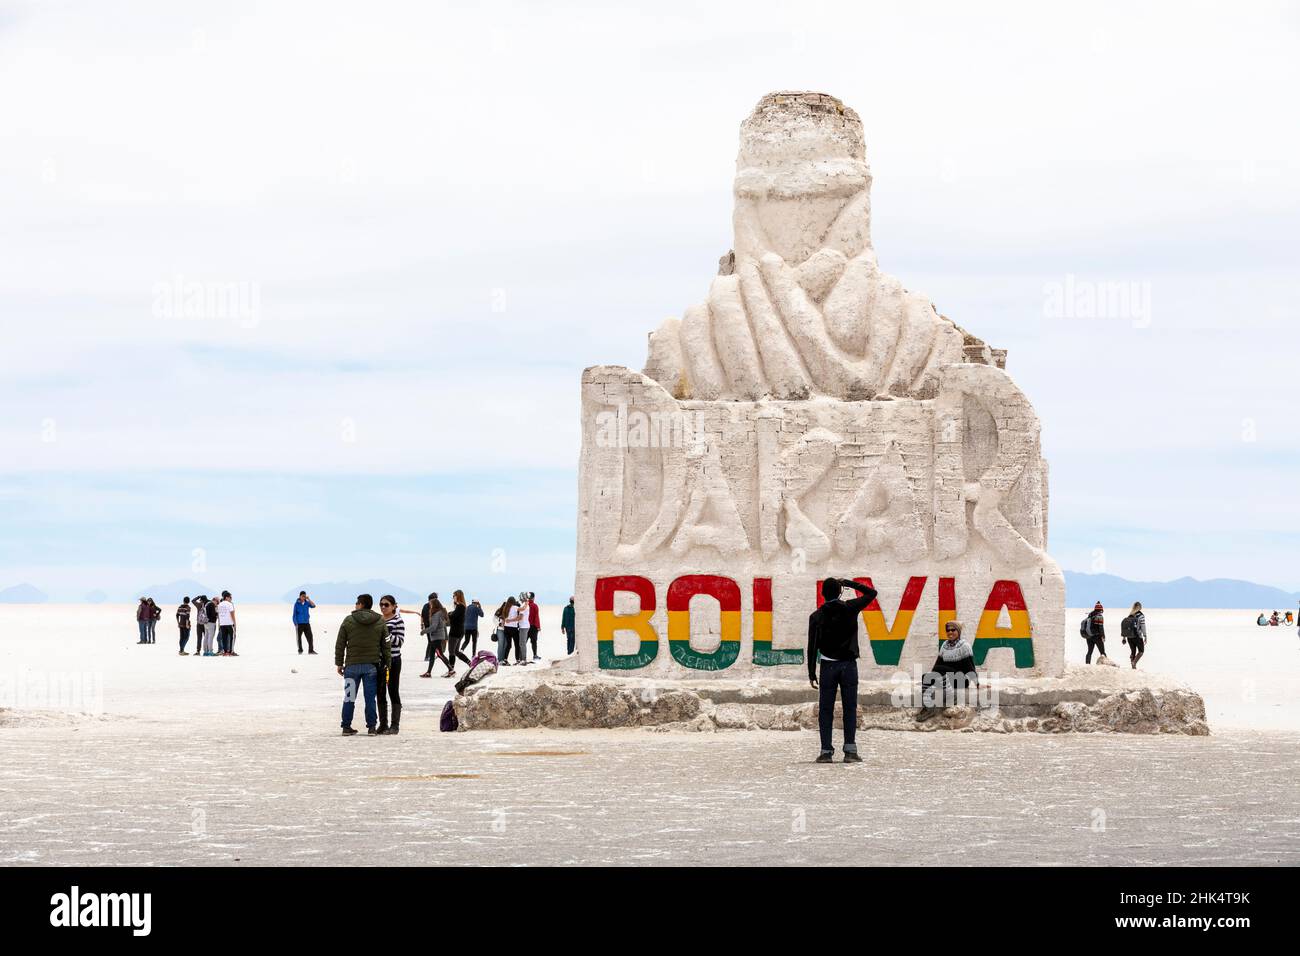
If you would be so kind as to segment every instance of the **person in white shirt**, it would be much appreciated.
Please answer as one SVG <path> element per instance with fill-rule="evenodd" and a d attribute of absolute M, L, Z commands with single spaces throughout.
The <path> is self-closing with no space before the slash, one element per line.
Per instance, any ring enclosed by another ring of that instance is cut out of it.
<path fill-rule="evenodd" d="M 509 664 L 506 660 L 512 646 L 515 650 L 515 664 L 521 664 L 524 660 L 524 656 L 520 632 L 521 620 L 527 621 L 521 613 L 523 609 L 513 597 L 508 600 L 507 612 L 504 621 L 505 638 L 499 664 Z"/>
<path fill-rule="evenodd" d="M 217 605 L 218 623 L 218 636 L 219 656 L 238 656 L 233 650 L 236 632 L 236 616 L 231 593 L 223 590 L 221 602 Z"/>

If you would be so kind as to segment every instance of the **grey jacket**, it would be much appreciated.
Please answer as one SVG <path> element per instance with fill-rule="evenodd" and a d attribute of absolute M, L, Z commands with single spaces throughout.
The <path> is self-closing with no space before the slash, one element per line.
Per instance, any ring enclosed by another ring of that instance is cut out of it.
<path fill-rule="evenodd" d="M 430 641 L 445 641 L 447 637 L 448 616 L 444 608 L 432 615 L 429 625 L 423 630 Z"/>

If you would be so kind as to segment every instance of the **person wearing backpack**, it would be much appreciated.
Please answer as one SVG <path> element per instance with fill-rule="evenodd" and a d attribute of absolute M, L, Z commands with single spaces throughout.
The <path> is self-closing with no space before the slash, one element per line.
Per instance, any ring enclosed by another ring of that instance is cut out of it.
<path fill-rule="evenodd" d="M 1126 643 L 1130 650 L 1130 660 L 1132 669 L 1137 669 L 1137 663 L 1144 654 L 1147 634 L 1141 602 L 1135 602 L 1129 615 L 1121 623 L 1121 643 Z"/>
<path fill-rule="evenodd" d="M 161 617 L 161 608 L 156 604 L 152 598 L 148 599 L 149 610 L 148 633 L 148 643 L 152 644 L 156 642 L 156 630 L 157 624 Z"/>
<path fill-rule="evenodd" d="M 179 631 L 179 656 L 188 656 L 185 649 L 189 640 L 191 632 L 191 612 L 190 597 L 185 596 L 176 611 L 176 619 Z"/>
<path fill-rule="evenodd" d="M 214 649 L 214 644 L 218 631 L 218 602 L 216 597 L 210 597 L 205 599 L 204 610 L 204 616 L 205 620 L 204 631 L 203 656 L 207 657 L 216 656 Z"/>
<path fill-rule="evenodd" d="M 1080 633 L 1087 640 L 1087 651 L 1084 663 L 1091 664 L 1094 651 L 1098 652 L 1100 657 L 1106 657 L 1103 606 L 1099 600 L 1092 611 L 1081 623 Z"/>

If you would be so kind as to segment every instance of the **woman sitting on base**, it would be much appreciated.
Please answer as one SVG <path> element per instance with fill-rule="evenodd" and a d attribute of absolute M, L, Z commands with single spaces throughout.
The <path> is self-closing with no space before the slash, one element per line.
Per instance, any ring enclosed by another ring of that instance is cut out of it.
<path fill-rule="evenodd" d="M 923 723 L 947 706 L 945 702 L 952 688 L 953 703 L 961 703 L 956 696 L 957 675 L 963 675 L 962 686 L 973 685 L 978 691 L 979 677 L 974 664 L 972 647 L 961 637 L 962 626 L 959 622 L 951 621 L 945 624 L 946 639 L 940 646 L 939 652 L 930 673 L 922 676 L 922 707 L 914 719 Z"/>

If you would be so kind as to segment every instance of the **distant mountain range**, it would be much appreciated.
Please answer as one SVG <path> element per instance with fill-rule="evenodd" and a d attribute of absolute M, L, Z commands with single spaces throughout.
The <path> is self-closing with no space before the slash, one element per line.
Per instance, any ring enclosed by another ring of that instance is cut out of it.
<path fill-rule="evenodd" d="M 49 600 L 49 596 L 32 585 L 24 583 L 0 590 L 0 603 L 27 604 L 35 604 L 44 603 Z"/>
<path fill-rule="evenodd" d="M 1198 609 L 1231 608 L 1247 608 L 1257 610 L 1283 610 L 1294 607 L 1300 602 L 1300 594 L 1268 586 L 1235 579 L 1213 579 L 1202 581 L 1188 577 L 1168 582 L 1137 582 L 1106 574 L 1088 574 L 1066 570 L 1067 606 L 1077 608 L 1090 607 L 1098 601 L 1109 607 L 1126 607 L 1139 600 L 1145 607 Z"/>
<path fill-rule="evenodd" d="M 423 604 L 426 596 L 381 579 L 375 579 L 359 582 L 332 582 L 303 584 L 285 593 L 280 599 L 287 603 L 296 601 L 300 590 L 305 590 L 314 602 L 324 604 L 354 605 L 359 594 L 368 593 L 377 601 L 382 595 L 391 594 L 402 604 Z M 450 602 L 451 594 L 442 595 L 444 601 Z"/>
<path fill-rule="evenodd" d="M 1108 607 L 1127 606 L 1138 600 L 1148 607 L 1197 609 L 1242 608 L 1271 611 L 1296 607 L 1300 600 L 1300 593 L 1240 580 L 1228 579 L 1199 580 L 1187 577 L 1167 582 L 1138 582 L 1107 574 L 1091 574 L 1066 570 L 1067 605 L 1074 608 L 1090 607 L 1098 600 Z M 377 599 L 384 594 L 392 594 L 407 605 L 424 603 L 425 595 L 380 579 L 355 582 L 346 581 L 303 584 L 284 593 L 280 599 L 286 603 L 294 602 L 300 589 L 306 590 L 317 603 L 351 605 L 359 593 L 369 593 Z M 113 599 L 133 603 L 139 596 L 151 596 L 161 604 L 177 603 L 185 595 L 216 594 L 218 590 L 193 580 L 178 580 L 134 590 L 127 594 L 111 596 L 97 590 L 84 595 L 84 602 L 99 603 Z M 23 583 L 0 590 L 0 604 L 36 604 L 49 602 L 51 597 L 31 584 Z M 541 604 L 557 604 L 567 602 L 567 595 L 556 592 L 539 592 Z M 263 603 L 251 596 L 244 603 Z M 446 601 L 451 600 L 449 591 L 441 596 Z"/>

